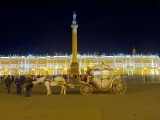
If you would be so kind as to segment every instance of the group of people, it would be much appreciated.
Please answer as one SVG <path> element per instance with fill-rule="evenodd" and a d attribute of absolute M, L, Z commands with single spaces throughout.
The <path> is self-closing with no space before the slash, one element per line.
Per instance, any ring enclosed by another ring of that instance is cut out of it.
<path fill-rule="evenodd" d="M 32 79 L 32 77 L 28 76 L 30 77 L 25 78 L 25 76 L 19 76 L 13 81 L 11 76 L 9 74 L 5 79 L 4 81 L 6 89 L 5 92 L 9 94 L 10 94 L 10 89 L 12 82 L 15 86 L 16 84 L 16 90 L 17 94 L 21 94 L 22 88 L 22 86 L 24 86 L 25 94 L 26 97 L 29 97 L 30 96 L 30 92 L 33 86 Z"/>
<path fill-rule="evenodd" d="M 20 76 L 17 76 L 15 79 L 15 76 L 11 75 L 11 76 L 9 75 L 5 77 L 4 78 L 3 82 L 5 83 L 5 92 L 9 94 L 10 94 L 10 89 L 12 84 L 16 85 L 16 90 L 17 94 L 21 94 L 22 88 L 23 86 L 25 91 L 25 96 L 28 97 L 30 96 L 30 92 L 33 86 L 33 85 L 32 81 L 36 79 L 34 78 L 44 77 L 42 76 L 31 76 L 25 77 L 24 75 Z M 73 77 L 65 74 L 62 75 L 57 75 L 60 76 L 61 76 L 65 79 L 66 83 L 69 83 L 69 79 Z M 87 74 L 83 74 L 78 76 L 80 77 L 82 81 L 86 81 L 87 77 Z M 49 81 L 50 80 L 55 80 L 53 79 L 57 76 L 54 75 L 55 76 L 48 76 Z"/>

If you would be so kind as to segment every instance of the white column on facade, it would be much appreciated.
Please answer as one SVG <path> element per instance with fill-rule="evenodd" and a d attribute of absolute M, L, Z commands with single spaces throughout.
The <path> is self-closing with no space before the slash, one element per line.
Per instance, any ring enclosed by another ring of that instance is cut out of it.
<path fill-rule="evenodd" d="M 113 58 L 113 66 L 115 69 L 115 55 Z"/>
<path fill-rule="evenodd" d="M 143 58 L 141 58 L 141 63 L 140 68 L 141 66 L 142 76 L 143 74 L 143 70 L 144 66 L 143 63 Z"/>

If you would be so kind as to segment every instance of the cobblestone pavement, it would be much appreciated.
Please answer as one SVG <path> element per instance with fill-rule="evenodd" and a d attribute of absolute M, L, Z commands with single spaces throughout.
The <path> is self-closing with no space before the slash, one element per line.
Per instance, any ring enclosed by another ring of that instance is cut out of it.
<path fill-rule="evenodd" d="M 24 90 L 21 95 L 16 94 L 16 89 L 14 85 L 11 86 L 11 94 L 4 93 L 4 85 L 0 83 L 0 120 L 118 120 L 116 119 L 123 120 L 160 120 L 160 84 L 128 84 L 128 88 L 126 92 L 122 95 L 111 94 L 107 92 L 96 90 L 94 89 L 92 94 L 89 96 L 84 96 L 79 92 L 78 88 L 74 89 L 68 89 L 67 94 L 65 95 L 59 95 L 60 91 L 60 87 L 52 87 L 52 96 L 46 96 L 46 89 L 44 85 L 38 85 L 33 87 L 30 97 L 24 97 Z"/>

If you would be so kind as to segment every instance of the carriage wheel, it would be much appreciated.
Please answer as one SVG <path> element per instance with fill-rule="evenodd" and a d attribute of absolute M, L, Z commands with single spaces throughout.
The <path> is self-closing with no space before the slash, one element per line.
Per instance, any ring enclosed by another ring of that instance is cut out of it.
<path fill-rule="evenodd" d="M 85 95 L 86 96 L 90 95 L 92 92 L 92 86 L 89 84 L 81 84 L 80 86 L 80 90 L 81 94 Z"/>
<path fill-rule="evenodd" d="M 113 82 L 112 87 L 112 88 L 114 92 L 114 93 L 118 94 L 122 94 L 126 91 L 127 87 L 126 83 L 119 78 L 120 79 L 117 79 Z"/>

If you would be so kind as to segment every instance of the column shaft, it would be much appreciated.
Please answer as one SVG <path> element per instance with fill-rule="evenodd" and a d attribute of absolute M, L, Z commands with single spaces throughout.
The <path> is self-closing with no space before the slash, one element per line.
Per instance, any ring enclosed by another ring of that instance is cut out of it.
<path fill-rule="evenodd" d="M 70 26 L 72 27 L 72 62 L 77 62 L 77 29 L 78 25 L 74 25 Z"/>

